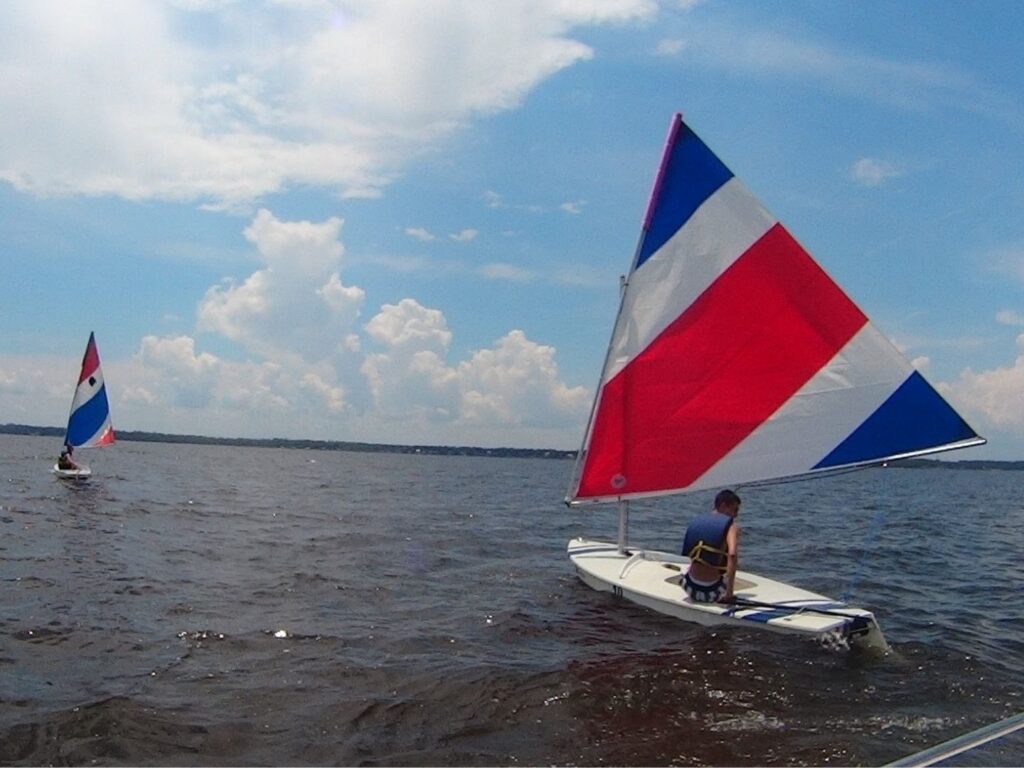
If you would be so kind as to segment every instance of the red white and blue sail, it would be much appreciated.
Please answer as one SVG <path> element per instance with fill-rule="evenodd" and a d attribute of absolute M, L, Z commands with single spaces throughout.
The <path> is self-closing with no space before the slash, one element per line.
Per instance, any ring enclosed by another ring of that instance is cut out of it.
<path fill-rule="evenodd" d="M 96 344 L 93 333 L 91 333 L 84 353 L 80 375 L 71 408 L 65 439 L 65 444 L 75 448 L 103 446 L 115 442 L 115 435 L 111 422 L 108 399 Z"/>
<path fill-rule="evenodd" d="M 789 477 L 980 444 L 984 442 L 878 330 L 816 262 L 676 114 L 673 121 L 633 265 L 624 286 L 621 305 L 568 501 L 577 502 L 634 498 Z"/>

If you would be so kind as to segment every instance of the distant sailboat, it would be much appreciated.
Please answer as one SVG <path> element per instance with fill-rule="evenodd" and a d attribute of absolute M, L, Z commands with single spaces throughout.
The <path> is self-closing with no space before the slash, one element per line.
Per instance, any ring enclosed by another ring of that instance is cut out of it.
<path fill-rule="evenodd" d="M 99 447 L 115 443 L 115 434 L 112 426 L 107 395 L 94 334 L 90 334 L 83 358 L 79 379 L 71 407 L 64 443 L 67 449 Z M 91 476 L 91 468 L 80 464 L 72 467 L 63 467 L 59 461 L 53 468 L 54 473 L 63 478 L 72 479 L 85 479 Z"/>
<path fill-rule="evenodd" d="M 618 502 L 620 511 L 618 544 L 575 538 L 567 552 L 581 579 L 594 589 L 608 591 L 661 613 L 707 625 L 734 624 L 807 634 L 862 638 L 884 648 L 884 640 L 872 613 L 745 571 L 737 572 L 734 604 L 694 603 L 679 585 L 691 562 L 687 556 L 627 547 L 629 500 L 822 473 L 985 443 L 905 359 L 784 228 L 676 114 L 674 118 L 631 269 L 623 283 L 620 308 L 566 503 Z"/>

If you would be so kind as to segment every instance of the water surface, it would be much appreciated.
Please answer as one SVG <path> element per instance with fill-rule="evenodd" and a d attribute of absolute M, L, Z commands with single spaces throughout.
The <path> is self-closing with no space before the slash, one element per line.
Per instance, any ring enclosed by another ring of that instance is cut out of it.
<path fill-rule="evenodd" d="M 1023 710 L 1024 587 L 1022 473 L 996 470 L 871 470 L 818 481 L 741 490 L 744 568 L 874 609 L 894 651 L 884 658 L 829 651 L 808 640 L 744 629 L 714 631 L 664 618 L 583 586 L 572 573 L 564 551 L 573 535 L 615 537 L 615 509 L 568 510 L 561 502 L 571 467 L 569 461 L 402 455 L 136 443 L 83 453 L 96 474 L 87 484 L 68 484 L 49 475 L 58 440 L 0 435 L 0 762 L 5 764 L 314 765 L 662 765 L 877 765 Z M 711 502 L 701 493 L 635 507 L 630 541 L 641 546 L 676 549 L 687 520 Z M 1024 740 L 1008 739 L 957 764 L 1024 764 Z"/>

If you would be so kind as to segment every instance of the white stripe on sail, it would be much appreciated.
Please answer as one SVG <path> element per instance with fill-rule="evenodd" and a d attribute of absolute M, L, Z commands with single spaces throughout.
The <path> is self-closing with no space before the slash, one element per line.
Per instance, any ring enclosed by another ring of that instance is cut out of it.
<path fill-rule="evenodd" d="M 717 190 L 664 245 L 631 275 L 613 340 L 603 381 L 608 381 L 673 322 L 730 266 L 768 231 L 777 222 L 735 176 Z"/>
<path fill-rule="evenodd" d="M 735 483 L 739 480 L 751 482 L 807 473 L 868 418 L 905 382 L 914 370 L 896 348 L 869 322 L 844 347 L 838 354 L 762 425 L 694 483 L 687 490 L 712 488 Z"/>
<path fill-rule="evenodd" d="M 104 380 L 101 368 L 98 367 L 92 376 L 85 379 L 78 384 L 72 402 L 71 411 L 73 412 L 93 398 L 104 385 Z M 91 377 L 92 383 L 89 382 Z"/>

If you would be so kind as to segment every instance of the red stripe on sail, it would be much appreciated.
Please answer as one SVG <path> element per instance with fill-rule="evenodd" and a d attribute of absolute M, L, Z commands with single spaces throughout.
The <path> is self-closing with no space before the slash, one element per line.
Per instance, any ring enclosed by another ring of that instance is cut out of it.
<path fill-rule="evenodd" d="M 712 284 L 707 290 L 603 388 L 580 481 L 578 497 L 616 496 L 687 488 L 764 422 L 817 372 L 861 329 L 868 319 L 779 223 L 775 225 Z"/>
<path fill-rule="evenodd" d="M 84 354 L 79 382 L 79 384 L 94 374 L 99 367 L 100 363 L 98 352 L 93 336 L 91 335 Z"/>

